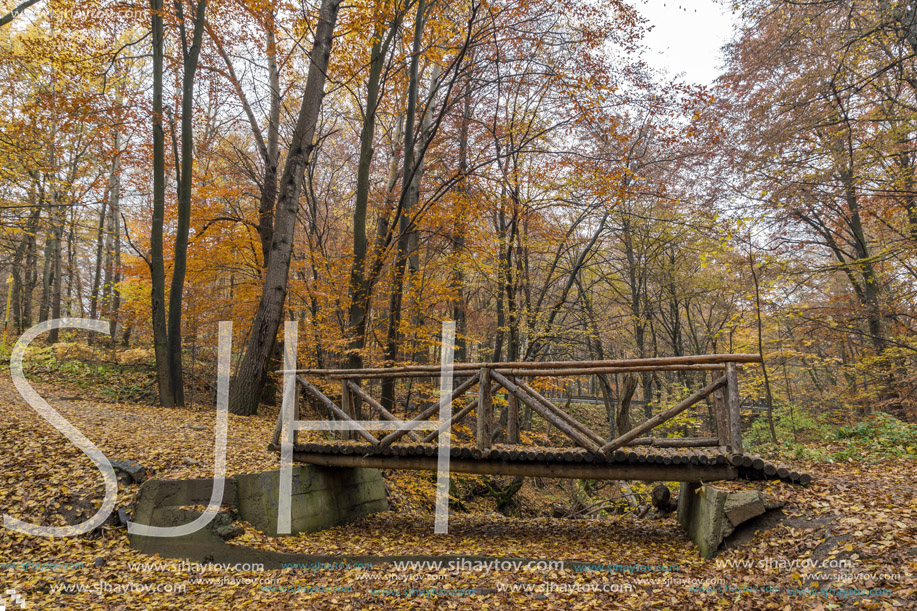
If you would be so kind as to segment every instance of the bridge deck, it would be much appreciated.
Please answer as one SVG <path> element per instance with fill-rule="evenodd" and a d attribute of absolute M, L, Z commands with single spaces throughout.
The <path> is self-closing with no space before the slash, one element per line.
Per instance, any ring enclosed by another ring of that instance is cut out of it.
<path fill-rule="evenodd" d="M 708 481 L 742 479 L 780 479 L 787 482 L 806 484 L 812 479 L 809 475 L 773 465 L 756 456 L 730 453 L 721 448 L 674 448 L 634 447 L 603 454 L 572 448 L 546 448 L 527 446 L 507 446 L 482 450 L 471 447 L 450 447 L 450 471 L 477 474 L 588 479 L 664 481 Z M 336 441 L 332 442 L 298 444 L 294 446 L 293 457 L 295 462 L 328 466 L 437 471 L 439 447 L 435 444 L 396 444 L 385 446 Z M 271 444 L 271 451 L 279 451 L 279 445 Z"/>

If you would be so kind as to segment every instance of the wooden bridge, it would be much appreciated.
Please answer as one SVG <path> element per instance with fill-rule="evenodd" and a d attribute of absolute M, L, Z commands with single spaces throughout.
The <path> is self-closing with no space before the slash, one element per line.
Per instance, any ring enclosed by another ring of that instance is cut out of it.
<path fill-rule="evenodd" d="M 451 364 L 452 394 L 423 408 L 410 421 L 398 418 L 369 392 L 371 381 L 387 378 L 439 378 L 444 372 L 438 364 L 366 369 L 295 369 L 296 399 L 292 417 L 293 461 L 318 465 L 438 471 L 444 455 L 448 457 L 450 472 L 568 478 L 695 482 L 737 479 L 777 479 L 806 484 L 812 478 L 743 453 L 738 378 L 741 365 L 761 363 L 758 354 L 717 354 L 711 355 L 599 361 L 461 363 Z M 619 374 L 657 371 L 694 372 L 703 386 L 673 406 L 610 439 L 595 432 L 536 390 L 529 381 L 538 377 L 565 378 L 598 374 Z M 571 446 L 547 447 L 519 445 L 519 407 L 522 403 L 569 439 Z M 704 417 L 709 430 L 705 436 L 672 438 L 647 436 L 650 432 L 701 402 L 707 407 Z M 328 421 L 299 422 L 299 398 L 304 393 L 327 413 Z M 451 447 L 451 429 L 473 414 L 473 444 Z M 316 428 L 332 432 L 340 438 L 318 443 L 296 443 L 295 431 Z M 448 421 L 431 420 L 447 403 L 460 402 L 476 388 L 476 393 L 460 408 L 448 411 Z M 493 401 L 495 393 L 507 394 L 505 419 L 495 419 Z M 269 449 L 280 451 L 281 417 Z M 503 432 L 509 444 L 493 444 L 496 435 Z M 293 367 L 287 366 L 284 373 L 293 374 Z M 337 404 L 328 395 L 340 397 Z"/>

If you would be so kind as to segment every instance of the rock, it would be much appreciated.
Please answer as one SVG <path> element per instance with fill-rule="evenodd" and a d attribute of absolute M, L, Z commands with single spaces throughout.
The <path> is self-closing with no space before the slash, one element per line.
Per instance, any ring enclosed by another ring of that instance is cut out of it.
<path fill-rule="evenodd" d="M 223 540 L 229 540 L 244 533 L 244 527 L 233 524 L 234 518 L 232 512 L 226 511 L 221 511 L 215 517 L 210 527 L 212 532 Z"/>
<path fill-rule="evenodd" d="M 105 565 L 106 564 L 106 560 L 105 559 L 101 557 L 97 557 L 93 562 L 94 566 L 100 567 Z"/>
<path fill-rule="evenodd" d="M 115 471 L 125 473 L 133 483 L 142 483 L 148 478 L 147 473 L 145 468 L 137 462 L 130 460 L 111 460 L 110 462 Z"/>
<path fill-rule="evenodd" d="M 185 457 L 182 462 L 187 466 L 196 466 L 201 464 L 201 462 L 195 459 L 191 458 Z"/>
<path fill-rule="evenodd" d="M 764 513 L 766 509 L 760 495 L 757 491 L 742 491 L 744 492 L 730 493 L 728 494 L 724 508 L 726 515 L 733 527 Z"/>
<path fill-rule="evenodd" d="M 767 511 L 780 508 L 784 506 L 784 502 L 770 498 L 758 491 L 744 491 L 746 492 L 733 493 L 729 494 L 725 507 L 726 514 L 733 526 L 736 526 L 753 518 L 763 514 Z"/>
<path fill-rule="evenodd" d="M 206 430 L 206 427 L 198 425 L 188 425 L 188 428 L 194 430 L 201 431 Z"/>
<path fill-rule="evenodd" d="M 763 503 L 766 510 L 778 509 L 784 507 L 785 503 L 782 501 L 768 497 L 762 493 L 759 493 Z"/>

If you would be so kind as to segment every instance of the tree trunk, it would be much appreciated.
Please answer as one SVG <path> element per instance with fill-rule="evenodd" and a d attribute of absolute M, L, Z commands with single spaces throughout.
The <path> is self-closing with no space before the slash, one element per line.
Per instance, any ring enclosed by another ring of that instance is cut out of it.
<path fill-rule="evenodd" d="M 103 259 L 105 252 L 104 246 L 105 240 L 105 223 L 108 212 L 107 201 L 108 197 L 104 197 L 99 215 L 99 220 L 97 229 L 96 252 L 95 263 L 92 284 L 90 295 L 90 318 L 97 318 L 99 296 L 101 284 L 101 277 L 103 269 Z"/>
<path fill-rule="evenodd" d="M 353 245 L 354 253 L 349 288 L 350 304 L 348 316 L 348 350 L 346 366 L 350 368 L 361 368 L 363 364 L 362 350 L 365 344 L 366 320 L 369 314 L 370 279 L 366 265 L 367 261 L 368 241 L 366 228 L 371 166 L 374 153 L 373 144 L 376 113 L 378 108 L 381 76 L 388 44 L 391 39 L 383 40 L 383 25 L 377 21 L 373 37 L 370 68 L 367 87 L 366 105 L 360 140 L 360 155 L 358 165 L 353 223 Z M 393 24 L 393 31 L 397 28 L 397 24 Z"/>
<path fill-rule="evenodd" d="M 25 235 L 14 252 L 12 270 L 13 280 L 12 289 L 13 293 L 12 298 L 13 323 L 17 326 L 19 332 L 23 332 L 23 323 L 26 318 L 31 318 L 26 310 L 31 310 L 31 295 L 26 295 L 26 291 L 31 292 L 28 280 L 33 273 L 30 266 L 34 264 L 32 253 L 35 245 L 35 233 L 40 215 L 41 208 L 34 203 L 34 190 L 30 194 L 30 203 L 34 206 L 25 227 Z"/>
<path fill-rule="evenodd" d="M 183 293 L 187 264 L 187 250 L 190 225 L 193 172 L 193 130 L 194 80 L 197 69 L 205 20 L 207 0 L 198 0 L 194 17 L 191 44 L 187 47 L 181 0 L 177 0 L 175 4 L 177 9 L 182 43 L 183 61 L 182 67 L 181 168 L 177 206 L 177 220 L 167 325 L 169 364 L 174 406 L 184 406 L 184 392 L 182 362 L 182 313 Z"/>
<path fill-rule="evenodd" d="M 749 263 L 754 286 L 757 329 L 757 336 L 758 350 L 761 362 L 767 406 L 768 423 L 772 441 L 774 444 L 778 443 L 773 416 L 773 399 L 767 367 L 767 364 L 764 358 L 763 341 L 763 324 L 761 310 L 760 288 L 758 274 L 753 255 L 751 241 L 749 241 Z"/>
<path fill-rule="evenodd" d="M 413 234 L 410 220 L 411 206 L 410 196 L 415 180 L 415 124 L 416 108 L 419 85 L 419 64 L 422 34 L 424 26 L 425 8 L 425 0 L 418 0 L 415 22 L 413 44 L 409 72 L 409 83 L 404 135 L 405 139 L 400 212 L 398 216 L 399 236 L 393 269 L 393 279 L 389 303 L 389 321 L 384 349 L 384 358 L 387 365 L 392 365 L 397 358 L 405 271 Z M 381 386 L 381 403 L 388 411 L 394 411 L 394 378 L 383 378 Z"/>
<path fill-rule="evenodd" d="M 268 139 L 267 143 L 263 184 L 259 206 L 259 233 L 262 246 L 263 264 L 265 268 L 268 266 L 273 235 L 274 211 L 277 195 L 277 168 L 279 160 L 279 127 L 281 98 L 280 94 L 279 73 L 277 62 L 277 50 L 275 38 L 275 14 L 273 8 L 269 12 L 269 22 L 267 26 L 267 50 L 269 74 L 269 83 L 271 90 L 271 96 L 268 123 Z"/>
<path fill-rule="evenodd" d="M 153 126 L 153 180 L 150 266 L 151 270 L 151 309 L 155 357 L 160 405 L 173 408 L 174 404 L 165 309 L 165 275 L 163 245 L 163 238 L 165 203 L 165 157 L 163 123 L 163 41 L 162 0 L 149 0 L 152 12 L 153 98 L 152 120 Z"/>
<path fill-rule="evenodd" d="M 79 307 L 79 317 L 83 317 L 83 306 L 81 282 L 79 270 L 75 265 L 75 259 L 76 207 L 70 207 L 70 219 L 67 240 L 67 280 L 66 307 L 64 311 L 67 317 L 73 316 L 73 302 L 74 288 L 76 291 L 77 299 L 77 303 Z"/>
<path fill-rule="evenodd" d="M 417 352 L 419 333 L 423 327 L 422 285 L 420 281 L 420 270 L 418 240 L 418 234 L 412 222 L 407 245 L 407 274 L 404 293 L 411 297 L 408 310 L 411 314 L 412 342 L 413 348 L 410 352 L 412 359 L 418 362 L 426 362 L 428 351 L 424 349 Z M 420 150 L 426 150 L 432 140 L 431 131 L 431 111 L 434 104 L 434 97 L 439 85 L 440 69 L 439 64 L 433 64 L 431 71 L 429 89 L 421 119 L 420 136 Z M 420 190 L 425 171 L 425 156 L 421 155 L 414 161 L 414 175 L 408 195 L 408 209 L 413 210 L 418 207 Z"/>
<path fill-rule="evenodd" d="M 457 197 L 452 245 L 453 269 L 453 281 L 452 314 L 456 324 L 455 361 L 464 362 L 467 358 L 467 322 L 465 309 L 463 260 L 465 252 L 467 228 L 465 222 L 467 211 L 469 192 L 467 181 L 468 165 L 468 137 L 471 118 L 471 104 L 472 82 L 469 74 L 465 82 L 463 109 L 459 138 L 459 166 L 460 178 L 457 188 Z"/>
<path fill-rule="evenodd" d="M 121 295 L 118 286 L 121 280 L 121 252 L 120 231 L 121 227 L 120 202 L 120 134 L 116 131 L 115 144 L 116 151 L 115 166 L 112 178 L 108 236 L 112 247 L 111 265 L 106 269 L 105 281 L 109 292 L 105 315 L 112 323 L 112 331 L 111 342 L 112 346 L 116 343 L 120 328 L 119 316 Z"/>
<path fill-rule="evenodd" d="M 316 28 L 306 86 L 279 189 L 269 261 L 266 271 L 262 295 L 254 320 L 244 356 L 232 380 L 229 408 L 232 413 L 239 415 L 256 414 L 267 374 L 267 364 L 274 347 L 285 300 L 297 213 L 304 172 L 314 146 L 313 140 L 324 91 L 325 80 L 340 0 L 322 0 Z"/>
<path fill-rule="evenodd" d="M 42 288 L 39 306 L 38 321 L 42 322 L 48 319 L 53 279 L 52 275 L 53 271 L 52 261 L 53 263 L 54 233 L 53 228 L 46 237 L 43 252 L 42 283 Z"/>
<path fill-rule="evenodd" d="M 33 292 L 38 283 L 38 269 L 37 260 L 38 254 L 37 239 L 38 223 L 40 219 L 42 197 L 39 196 L 37 205 L 29 222 L 28 233 L 26 237 L 27 243 L 25 251 L 25 264 L 23 270 L 22 286 L 20 291 L 19 322 L 19 333 L 32 326 L 32 314 Z"/>
<path fill-rule="evenodd" d="M 64 220 L 62 214 L 61 199 L 59 194 L 55 189 L 55 195 L 53 200 L 56 205 L 51 215 L 53 220 L 52 235 L 52 243 L 50 249 L 50 254 L 52 258 L 50 266 L 51 271 L 50 290 L 50 318 L 55 319 L 61 317 L 61 289 L 62 285 L 61 272 L 63 225 Z M 52 329 L 48 335 L 48 343 L 53 344 L 59 341 L 59 329 Z"/>

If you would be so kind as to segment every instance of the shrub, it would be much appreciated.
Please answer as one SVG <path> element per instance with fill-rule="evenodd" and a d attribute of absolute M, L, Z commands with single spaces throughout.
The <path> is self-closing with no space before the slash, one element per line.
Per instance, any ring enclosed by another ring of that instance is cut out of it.
<path fill-rule="evenodd" d="M 823 440 L 829 432 L 829 426 L 823 422 L 819 418 L 808 411 L 797 406 L 781 406 L 775 408 L 773 412 L 774 426 L 777 437 L 778 443 L 793 442 L 810 442 Z M 772 444 L 772 440 L 766 412 L 755 418 L 745 436 L 746 444 L 753 448 L 758 448 Z"/>
<path fill-rule="evenodd" d="M 848 441 L 847 447 L 833 456 L 840 460 L 865 454 L 876 455 L 880 457 L 897 457 L 907 455 L 914 456 L 917 451 L 917 425 L 906 423 L 886 413 L 878 412 L 863 421 L 835 429 L 831 435 L 832 441 Z"/>

